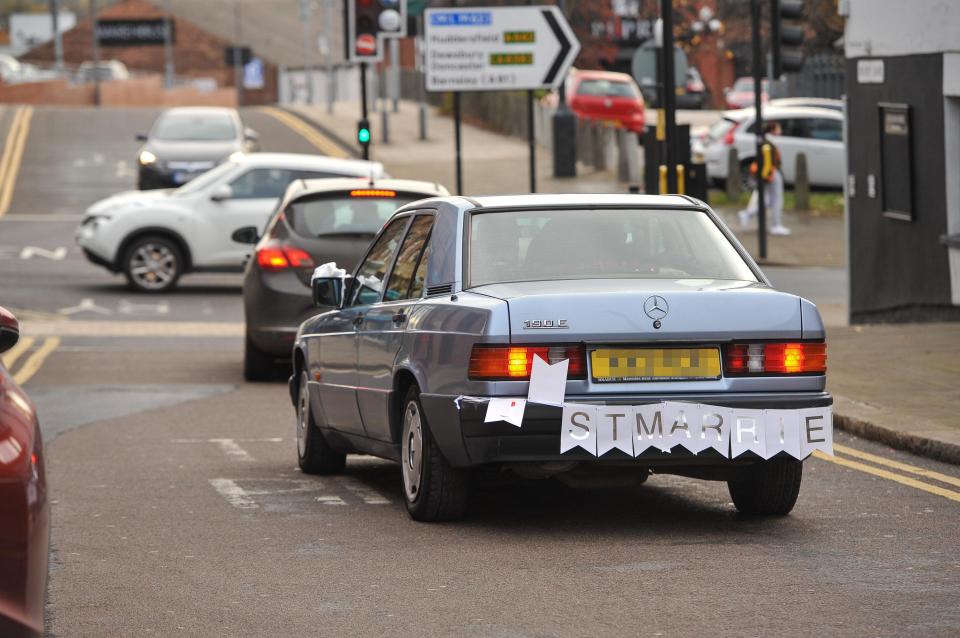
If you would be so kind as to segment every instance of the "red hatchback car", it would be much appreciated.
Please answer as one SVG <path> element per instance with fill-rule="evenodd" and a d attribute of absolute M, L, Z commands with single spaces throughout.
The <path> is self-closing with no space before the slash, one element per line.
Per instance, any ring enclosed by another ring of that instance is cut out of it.
<path fill-rule="evenodd" d="M 571 75 L 568 93 L 569 105 L 579 118 L 606 121 L 633 132 L 642 133 L 644 128 L 644 101 L 639 89 L 630 75 L 622 73 L 603 71 L 581 70 Z"/>
<path fill-rule="evenodd" d="M 49 508 L 43 459 L 43 447 L 34 405 L 0 362 L 0 637 L 41 636 L 44 630 L 43 619 L 48 567 L 49 537 Z M 9 350 L 19 341 L 19 323 L 7 310 L 0 308 L 0 354 Z"/>

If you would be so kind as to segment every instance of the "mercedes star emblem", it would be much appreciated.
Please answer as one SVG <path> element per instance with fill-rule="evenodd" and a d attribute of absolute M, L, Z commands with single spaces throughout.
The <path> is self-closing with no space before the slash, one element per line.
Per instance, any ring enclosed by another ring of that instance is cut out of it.
<path fill-rule="evenodd" d="M 666 300 L 663 297 L 655 295 L 655 296 L 648 297 L 644 303 L 644 310 L 647 316 L 655 320 L 663 319 L 668 313 L 669 307 Z"/>

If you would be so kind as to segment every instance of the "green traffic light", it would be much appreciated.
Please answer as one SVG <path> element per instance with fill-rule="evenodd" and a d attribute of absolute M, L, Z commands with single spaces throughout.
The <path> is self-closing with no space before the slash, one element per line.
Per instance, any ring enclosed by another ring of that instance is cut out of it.
<path fill-rule="evenodd" d="M 370 130 L 365 128 L 358 129 L 358 140 L 361 144 L 365 144 L 370 142 L 371 137 Z"/>

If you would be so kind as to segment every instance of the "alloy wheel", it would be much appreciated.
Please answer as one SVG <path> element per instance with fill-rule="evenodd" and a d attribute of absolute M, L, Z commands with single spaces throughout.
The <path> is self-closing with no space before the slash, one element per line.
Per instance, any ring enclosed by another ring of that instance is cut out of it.
<path fill-rule="evenodd" d="M 422 458 L 423 446 L 422 423 L 418 405 L 416 401 L 409 401 L 404 414 L 404 420 L 401 463 L 405 490 L 407 499 L 412 502 L 418 497 L 422 477 Z"/>
<path fill-rule="evenodd" d="M 299 457 L 302 459 L 306 454 L 307 439 L 309 423 L 309 395 L 307 387 L 307 378 L 306 374 L 301 374 L 300 383 L 297 414 L 297 445 Z"/>
<path fill-rule="evenodd" d="M 154 242 L 148 242 L 138 246 L 131 256 L 130 265 L 130 274 L 143 289 L 161 289 L 166 287 L 176 278 L 178 269 L 177 256 L 169 247 L 163 244 Z"/>

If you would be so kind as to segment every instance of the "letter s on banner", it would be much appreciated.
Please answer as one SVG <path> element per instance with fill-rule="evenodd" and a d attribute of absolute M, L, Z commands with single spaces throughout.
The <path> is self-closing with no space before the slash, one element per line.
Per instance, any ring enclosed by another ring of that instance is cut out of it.
<path fill-rule="evenodd" d="M 803 409 L 799 411 L 800 431 L 800 449 L 803 459 L 810 455 L 816 449 L 833 456 L 833 437 L 832 408 L 828 407 Z"/>
<path fill-rule="evenodd" d="M 592 405 L 586 405 L 563 403 L 563 409 L 561 426 L 560 453 L 579 447 L 597 456 L 597 407 Z"/>

